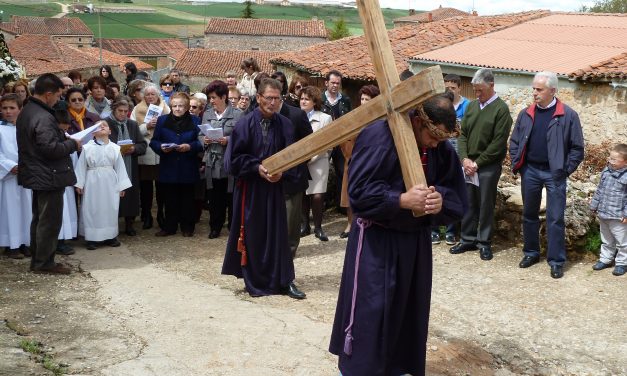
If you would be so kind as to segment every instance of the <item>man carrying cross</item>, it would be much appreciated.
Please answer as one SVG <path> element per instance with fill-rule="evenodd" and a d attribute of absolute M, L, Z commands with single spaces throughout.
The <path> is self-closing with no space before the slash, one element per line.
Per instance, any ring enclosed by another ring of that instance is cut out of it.
<path fill-rule="evenodd" d="M 417 185 L 406 191 L 397 154 L 387 121 L 377 121 L 362 131 L 356 141 L 349 167 L 349 195 L 357 226 L 352 226 L 347 247 L 330 347 L 330 352 L 339 356 L 339 368 L 343 375 L 424 375 L 431 286 L 432 262 L 430 231 L 433 224 L 450 223 L 460 219 L 467 207 L 465 185 L 460 163 L 452 146 L 445 140 L 455 133 L 456 118 L 451 99 L 441 95 L 428 100 L 410 114 L 414 135 L 419 148 L 428 185 Z M 412 215 L 412 210 L 427 214 L 417 218 Z"/>

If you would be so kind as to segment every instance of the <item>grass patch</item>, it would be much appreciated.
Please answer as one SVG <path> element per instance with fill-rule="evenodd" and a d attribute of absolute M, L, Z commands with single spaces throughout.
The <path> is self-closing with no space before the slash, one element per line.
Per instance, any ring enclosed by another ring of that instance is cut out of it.
<path fill-rule="evenodd" d="M 53 355 L 48 354 L 44 353 L 43 346 L 41 343 L 32 339 L 24 339 L 20 341 L 20 347 L 24 351 L 34 355 L 37 361 L 41 363 L 43 367 L 51 372 L 56 376 L 60 376 L 67 373 L 67 366 L 55 362 Z"/>
<path fill-rule="evenodd" d="M 102 30 L 102 36 L 105 38 L 166 38 L 176 36 L 176 34 L 161 32 L 150 29 L 147 25 L 179 26 L 182 31 L 188 25 L 193 25 L 202 24 L 202 22 L 192 21 L 183 21 L 179 18 L 172 17 L 161 14 L 111 14 L 103 13 L 100 18 L 100 26 Z M 97 14 L 80 14 L 71 16 L 80 18 L 92 31 L 95 37 L 98 38 L 99 22 Z"/>
<path fill-rule="evenodd" d="M 53 357 L 50 355 L 45 355 L 42 360 L 42 364 L 44 368 L 50 371 L 56 376 L 60 376 L 66 374 L 67 370 L 67 367 L 61 365 L 55 362 Z"/>
<path fill-rule="evenodd" d="M 598 256 L 600 252 L 600 248 L 602 244 L 599 227 L 599 226 L 595 224 L 590 227 L 589 231 L 587 232 L 585 242 L 584 249 L 586 252 L 590 252 Z"/>
<path fill-rule="evenodd" d="M 20 348 L 24 351 L 32 354 L 37 355 L 41 354 L 41 344 L 38 342 L 32 339 L 22 339 L 20 342 Z"/>
<path fill-rule="evenodd" d="M 40 3 L 35 4 L 27 3 L 23 3 L 9 2 L 4 0 L 0 0 L 0 8 L 3 12 L 3 21 L 8 21 L 12 15 L 25 16 L 34 16 L 49 17 L 61 12 L 61 9 L 60 5 L 53 3 L 48 3 L 44 4 Z"/>

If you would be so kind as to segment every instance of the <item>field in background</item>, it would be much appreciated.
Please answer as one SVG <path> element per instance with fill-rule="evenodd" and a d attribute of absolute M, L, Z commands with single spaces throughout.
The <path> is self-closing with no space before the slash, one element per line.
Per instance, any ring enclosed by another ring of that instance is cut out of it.
<path fill-rule="evenodd" d="M 184 38 L 202 35 L 206 18 L 213 17 L 239 17 L 243 8 L 242 3 L 209 3 L 197 5 L 182 1 L 150 0 L 136 0 L 131 4 L 117 3 L 91 2 L 96 6 L 119 7 L 148 7 L 156 9 L 156 13 L 142 14 L 103 13 L 100 18 L 102 34 L 104 38 L 142 38 L 175 37 Z M 259 18 L 304 20 L 315 17 L 325 21 L 326 27 L 331 28 L 337 20 L 343 17 L 352 35 L 359 35 L 363 33 L 357 9 L 328 6 L 308 6 L 299 4 L 286 7 L 268 4 L 265 5 L 253 5 L 254 17 Z M 61 11 L 61 7 L 54 3 L 48 3 L 44 0 L 33 1 L 27 0 L 18 0 L 14 1 L 0 0 L 0 10 L 4 11 L 4 20 L 8 20 L 10 15 L 51 16 Z M 94 14 L 70 14 L 69 16 L 81 18 L 94 33 L 95 37 L 99 37 L 98 28 L 98 16 Z M 392 28 L 392 19 L 407 15 L 405 10 L 383 9 L 384 15 L 388 28 Z M 87 4 L 91 1 L 81 1 L 80 4 Z"/>

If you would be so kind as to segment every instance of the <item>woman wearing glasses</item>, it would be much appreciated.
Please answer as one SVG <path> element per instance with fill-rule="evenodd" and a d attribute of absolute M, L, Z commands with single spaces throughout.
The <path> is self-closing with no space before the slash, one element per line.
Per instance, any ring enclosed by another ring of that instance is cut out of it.
<path fill-rule="evenodd" d="M 165 103 L 169 105 L 170 103 L 170 98 L 171 96 L 174 92 L 174 84 L 169 74 L 164 74 L 160 79 L 161 95 L 165 101 Z"/>
<path fill-rule="evenodd" d="M 82 90 L 76 87 L 68 89 L 66 96 L 66 100 L 68 104 L 68 111 L 71 116 L 71 123 L 69 129 L 67 130 L 68 134 L 73 134 L 90 127 L 101 119 L 98 115 L 87 110 L 85 106 L 86 96 Z"/>
<path fill-rule="evenodd" d="M 292 80 L 288 88 L 288 93 L 284 103 L 300 108 L 300 95 L 302 89 L 308 86 L 308 81 L 306 77 L 296 74 L 292 78 Z"/>
<path fill-rule="evenodd" d="M 146 153 L 139 158 L 140 195 L 141 207 L 141 218 L 143 222 L 142 229 L 150 229 L 153 225 L 153 219 L 151 210 L 154 190 L 152 189 L 155 183 L 157 207 L 157 220 L 160 225 L 163 221 L 163 202 L 160 187 L 156 181 L 159 171 L 159 156 L 154 153 L 152 149 L 147 148 Z M 148 143 L 151 141 L 157 121 L 157 116 L 153 116 L 149 121 L 146 121 L 146 116 L 150 105 L 158 106 L 161 110 L 161 115 L 165 115 L 170 113 L 170 108 L 161 97 L 159 93 L 159 89 L 155 84 L 146 82 L 142 90 L 142 99 L 132 111 L 130 118 L 140 124 L 140 131 Z"/>

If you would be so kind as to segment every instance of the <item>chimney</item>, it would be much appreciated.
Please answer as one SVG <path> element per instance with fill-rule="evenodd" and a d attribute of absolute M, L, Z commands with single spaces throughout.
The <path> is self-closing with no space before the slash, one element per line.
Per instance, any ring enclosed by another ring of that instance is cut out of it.
<path fill-rule="evenodd" d="M 430 11 L 428 14 L 428 22 L 433 22 L 433 15 Z"/>
<path fill-rule="evenodd" d="M 478 14 L 476 10 L 473 10 L 472 12 L 472 16 L 478 16 Z"/>
<path fill-rule="evenodd" d="M 411 16 L 415 15 L 415 9 L 409 9 L 409 16 Z"/>

